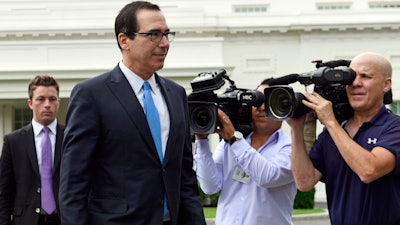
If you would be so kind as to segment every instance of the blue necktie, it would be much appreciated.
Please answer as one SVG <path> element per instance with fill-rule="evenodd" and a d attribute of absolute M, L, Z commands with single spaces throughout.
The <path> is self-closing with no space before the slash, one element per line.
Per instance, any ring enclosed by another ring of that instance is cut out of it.
<path fill-rule="evenodd" d="M 159 157 L 161 162 L 163 162 L 163 156 L 162 149 L 160 120 L 158 111 L 155 105 L 152 97 L 151 92 L 150 86 L 148 81 L 145 81 L 143 85 L 143 92 L 144 90 L 143 97 L 144 108 L 146 115 L 146 116 L 152 135 Z"/>
<path fill-rule="evenodd" d="M 151 131 L 154 142 L 156 146 L 159 157 L 161 162 L 163 162 L 163 154 L 162 150 L 161 133 L 160 120 L 158 111 L 155 105 L 152 97 L 151 92 L 150 86 L 148 81 L 145 81 L 143 85 L 143 98 L 144 108 L 146 115 L 147 120 Z M 168 212 L 166 195 L 164 195 L 164 215 Z"/>
<path fill-rule="evenodd" d="M 41 179 L 41 196 L 42 206 L 43 210 L 50 214 L 55 211 L 56 207 L 52 183 L 52 147 L 49 135 L 49 131 L 50 131 L 48 127 L 43 127 L 43 131 L 44 133 L 42 141 L 42 150 Z"/>

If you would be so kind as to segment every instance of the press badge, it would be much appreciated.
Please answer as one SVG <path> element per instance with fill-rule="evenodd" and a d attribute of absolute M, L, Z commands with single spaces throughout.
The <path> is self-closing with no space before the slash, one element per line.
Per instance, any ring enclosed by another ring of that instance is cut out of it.
<path fill-rule="evenodd" d="M 234 172 L 232 176 L 232 179 L 246 184 L 249 183 L 250 179 L 250 176 L 246 174 L 240 166 L 236 166 L 234 170 Z"/>

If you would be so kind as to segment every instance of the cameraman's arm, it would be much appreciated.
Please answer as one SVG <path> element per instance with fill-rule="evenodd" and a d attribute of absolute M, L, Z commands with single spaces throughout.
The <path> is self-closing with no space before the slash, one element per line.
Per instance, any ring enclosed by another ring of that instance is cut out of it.
<path fill-rule="evenodd" d="M 312 189 L 321 178 L 322 174 L 315 168 L 312 162 L 309 157 L 305 144 L 304 139 L 304 130 L 305 116 L 298 118 L 293 118 L 287 121 L 287 122 L 291 128 L 292 148 L 292 170 L 295 180 L 297 187 L 300 191 L 308 191 Z"/>
<path fill-rule="evenodd" d="M 370 151 L 368 151 L 355 142 L 345 131 L 338 123 L 332 123 L 325 125 L 328 130 L 340 153 L 350 168 L 358 175 L 362 182 L 366 183 L 370 183 L 387 174 L 392 171 L 395 167 L 396 159 L 393 153 L 386 149 L 381 147 L 375 147 Z"/>
<path fill-rule="evenodd" d="M 323 97 L 316 93 L 311 94 L 307 93 L 305 95 L 310 102 L 303 101 L 303 103 L 315 111 L 320 122 L 325 126 L 343 158 L 351 169 L 355 172 L 364 183 L 370 183 L 392 171 L 395 167 L 396 160 L 394 155 L 387 149 L 380 147 L 375 147 L 370 151 L 368 151 L 354 141 L 344 129 L 340 125 L 335 118 L 332 108 L 332 103 L 324 99 Z M 353 126 L 354 130 L 358 130 L 361 125 Z"/>
<path fill-rule="evenodd" d="M 200 186 L 204 193 L 208 194 L 212 194 L 216 193 L 221 189 L 222 185 L 222 162 L 217 161 L 222 161 L 221 150 L 220 151 L 221 143 L 217 148 L 213 159 L 213 153 L 211 152 L 207 134 L 196 134 L 195 148 L 195 152 L 194 157 L 196 174 L 200 184 Z"/>

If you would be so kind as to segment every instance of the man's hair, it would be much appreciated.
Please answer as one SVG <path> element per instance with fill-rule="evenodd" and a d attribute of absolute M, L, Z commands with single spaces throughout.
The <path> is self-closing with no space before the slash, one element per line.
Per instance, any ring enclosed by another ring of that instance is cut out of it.
<path fill-rule="evenodd" d="M 57 97 L 59 94 L 59 86 L 57 82 L 52 76 L 46 75 L 38 75 L 34 77 L 29 83 L 28 89 L 29 99 L 32 99 L 34 90 L 39 86 L 51 87 L 55 87 L 57 92 Z"/>
<path fill-rule="evenodd" d="M 261 81 L 260 84 L 259 83 L 255 89 L 256 90 L 262 85 L 266 85 L 270 86 L 269 83 L 270 81 L 274 79 L 275 78 L 269 77 L 271 78 L 267 78 Z"/>
<path fill-rule="evenodd" d="M 264 85 L 269 85 L 269 82 L 275 78 L 269 77 L 271 78 L 267 78 L 262 81 L 261 82 L 259 85 L 259 86 Z"/>
<path fill-rule="evenodd" d="M 122 33 L 126 34 L 129 38 L 134 38 L 134 34 L 132 33 L 138 32 L 139 29 L 137 21 L 137 11 L 145 9 L 149 10 L 160 11 L 160 7 L 158 5 L 145 1 L 135 1 L 133 2 L 128 4 L 123 7 L 120 11 L 118 15 L 115 20 L 115 33 L 118 45 L 118 46 L 121 50 L 121 46 L 119 44 L 118 40 L 118 36 L 121 32 Z"/>

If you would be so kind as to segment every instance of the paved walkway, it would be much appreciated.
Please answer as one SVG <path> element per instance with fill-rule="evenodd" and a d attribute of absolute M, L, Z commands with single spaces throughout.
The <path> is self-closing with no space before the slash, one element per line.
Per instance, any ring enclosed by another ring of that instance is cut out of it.
<path fill-rule="evenodd" d="M 323 213 L 310 214 L 308 215 L 297 215 L 293 216 L 293 224 L 296 225 L 330 225 L 330 222 L 328 213 L 327 211 Z"/>
<path fill-rule="evenodd" d="M 329 217 L 328 212 L 323 212 L 325 213 L 318 213 L 310 215 L 297 215 L 293 216 L 293 224 L 296 225 L 330 225 Z M 215 225 L 215 220 L 213 219 L 207 219 L 207 225 Z"/>
<path fill-rule="evenodd" d="M 325 212 L 321 213 L 310 214 L 304 215 L 294 215 L 293 218 L 293 224 L 296 225 L 330 225 L 329 215 L 327 209 Z M 207 225 L 215 225 L 215 220 L 213 219 L 207 219 Z M 319 203 L 315 205 L 319 208 L 325 208 L 326 210 L 326 204 L 324 203 Z"/>

